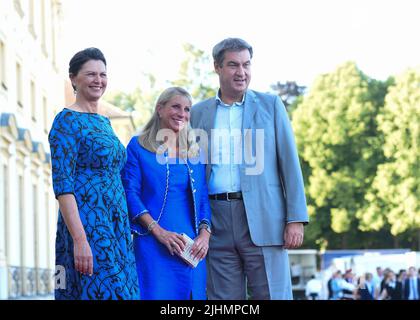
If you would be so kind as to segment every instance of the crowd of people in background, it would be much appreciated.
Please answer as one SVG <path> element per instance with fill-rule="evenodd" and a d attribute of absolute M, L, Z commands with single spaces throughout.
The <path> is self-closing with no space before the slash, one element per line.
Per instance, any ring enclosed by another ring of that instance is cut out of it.
<path fill-rule="evenodd" d="M 351 269 L 346 270 L 344 273 L 340 270 L 335 271 L 327 283 L 328 300 L 420 300 L 420 270 L 413 266 L 407 269 L 400 269 L 397 274 L 393 269 L 378 267 L 376 269 L 376 274 L 368 272 L 357 276 Z M 306 290 L 305 294 L 307 299 L 320 299 L 322 288 L 321 281 L 314 276 L 306 285 Z"/>

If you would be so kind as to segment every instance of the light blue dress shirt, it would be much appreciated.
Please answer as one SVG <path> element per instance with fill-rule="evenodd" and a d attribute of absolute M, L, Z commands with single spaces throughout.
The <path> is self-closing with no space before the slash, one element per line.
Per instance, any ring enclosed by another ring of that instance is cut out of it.
<path fill-rule="evenodd" d="M 417 280 L 417 277 L 413 277 L 409 279 L 410 283 L 410 291 L 409 300 L 418 300 L 419 296 L 418 298 Z"/>
<path fill-rule="evenodd" d="M 212 130 L 211 160 L 212 164 L 212 168 L 209 179 L 208 188 L 209 194 L 215 194 L 229 192 L 236 192 L 241 191 L 240 182 L 240 166 L 243 157 L 242 142 L 242 123 L 245 98 L 245 93 L 241 102 L 235 102 L 231 105 L 225 104 L 220 98 L 219 92 L 216 98 L 217 108 L 216 113 L 214 130 Z"/>

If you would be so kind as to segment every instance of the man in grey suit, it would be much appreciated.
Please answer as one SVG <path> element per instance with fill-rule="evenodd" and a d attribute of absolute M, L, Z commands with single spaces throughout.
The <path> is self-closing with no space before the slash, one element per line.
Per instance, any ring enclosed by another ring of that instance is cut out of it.
<path fill-rule="evenodd" d="M 308 220 L 302 175 L 292 130 L 285 108 L 278 96 L 248 90 L 251 74 L 252 47 L 242 39 L 228 37 L 213 48 L 214 68 L 219 77 L 220 87 L 217 96 L 198 103 L 191 110 L 191 124 L 193 128 L 201 129 L 210 140 L 201 142 L 209 146 L 209 161 L 207 165 L 207 177 L 212 214 L 212 233 L 209 252 L 207 257 L 208 269 L 207 291 L 209 299 L 226 300 L 245 300 L 248 294 L 250 299 L 292 299 L 290 269 L 287 250 L 301 246 L 303 241 L 304 227 Z"/>

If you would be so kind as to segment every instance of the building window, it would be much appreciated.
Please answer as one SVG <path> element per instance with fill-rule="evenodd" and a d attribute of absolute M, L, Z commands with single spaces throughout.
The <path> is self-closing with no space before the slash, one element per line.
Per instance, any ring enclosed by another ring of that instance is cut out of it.
<path fill-rule="evenodd" d="M 36 184 L 32 184 L 33 200 L 33 217 L 34 227 L 33 225 L 34 231 L 34 249 L 35 263 L 35 267 L 38 271 L 39 265 L 39 219 L 38 214 L 39 216 L 38 209 L 38 189 Z M 36 283 L 38 279 L 38 277 L 37 276 L 36 279 Z M 36 287 L 38 288 L 38 284 Z"/>
<path fill-rule="evenodd" d="M 22 97 L 23 97 L 22 82 L 22 69 L 20 63 L 16 63 L 16 86 L 17 102 L 19 106 L 19 107 L 23 108 Z"/>
<path fill-rule="evenodd" d="M 45 1 L 42 1 L 41 4 L 41 41 L 42 49 L 46 57 L 48 55 L 47 51 L 46 36 L 47 30 L 46 12 L 46 8 Z"/>
<path fill-rule="evenodd" d="M 36 113 L 36 92 L 35 83 L 32 79 L 30 84 L 31 100 L 31 112 L 32 120 L 35 121 L 37 120 Z"/>
<path fill-rule="evenodd" d="M 49 197 L 49 193 L 47 192 L 45 192 L 44 197 L 44 208 L 46 213 L 45 218 L 46 216 L 46 226 L 45 230 L 47 231 L 45 235 L 46 236 L 46 240 L 45 242 L 47 245 L 47 250 L 46 259 L 47 257 L 46 265 L 49 265 L 50 259 L 50 253 L 51 255 L 50 248 L 50 214 Z"/>
<path fill-rule="evenodd" d="M 26 198 L 25 193 L 25 180 L 22 174 L 18 174 L 18 190 L 19 194 L 18 209 L 18 217 L 19 215 L 18 222 L 19 229 L 20 255 L 20 273 L 21 281 L 19 290 L 19 295 L 24 295 L 27 291 L 27 283 L 28 285 L 26 273 L 25 266 L 27 259 L 25 238 L 26 240 L 25 227 L 25 209 L 26 207 L 25 202 Z"/>
<path fill-rule="evenodd" d="M 57 17 L 55 11 L 55 7 L 51 13 L 51 21 L 52 27 L 50 28 L 51 30 L 51 40 L 52 60 L 54 67 L 58 68 L 57 67 L 57 31 L 55 27 L 53 27 L 57 25 Z"/>
<path fill-rule="evenodd" d="M 18 213 L 19 217 L 18 224 L 20 228 L 19 234 L 20 248 L 20 260 L 21 266 L 25 260 L 24 252 L 25 250 L 25 243 L 24 224 L 23 224 L 25 216 L 25 207 L 24 194 L 25 196 L 24 187 L 24 179 L 22 175 L 18 175 L 18 186 L 19 194 L 18 209 Z M 22 279 L 24 279 L 23 276 Z"/>
<path fill-rule="evenodd" d="M 22 8 L 21 0 L 14 0 L 14 5 L 16 10 L 20 16 L 22 19 L 24 15 L 24 12 Z"/>
<path fill-rule="evenodd" d="M 29 0 L 29 22 L 28 27 L 30 32 L 35 39 L 36 37 L 35 18 L 35 9 L 34 0 Z"/>
<path fill-rule="evenodd" d="M 5 230 L 4 235 L 1 235 L 4 237 L 5 251 L 5 256 L 8 257 L 8 247 L 9 243 L 8 242 L 7 235 L 9 231 L 8 229 L 9 223 L 8 217 L 9 213 L 9 196 L 8 191 L 10 187 L 8 184 L 9 184 L 8 177 L 9 179 L 8 172 L 8 166 L 4 164 L 3 167 L 3 199 L 4 219 L 4 226 Z"/>
<path fill-rule="evenodd" d="M 43 100 L 43 116 L 44 130 L 47 134 L 48 132 L 49 121 L 48 112 L 48 106 L 47 99 L 44 95 Z"/>
<path fill-rule="evenodd" d="M 0 84 L 2 88 L 7 89 L 6 82 L 6 73 L 5 69 L 6 65 L 5 60 L 5 46 L 3 42 L 3 41 L 0 40 Z"/>

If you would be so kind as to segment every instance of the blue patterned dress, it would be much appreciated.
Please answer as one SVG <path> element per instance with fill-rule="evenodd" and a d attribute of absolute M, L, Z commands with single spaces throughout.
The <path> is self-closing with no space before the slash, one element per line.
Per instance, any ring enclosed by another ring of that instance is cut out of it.
<path fill-rule="evenodd" d="M 74 194 L 83 226 L 93 254 L 93 276 L 85 276 L 76 271 L 74 267 L 73 240 L 59 211 L 56 240 L 56 267 L 65 270 L 65 282 L 56 287 L 55 294 L 55 299 L 91 299 L 96 300 L 115 299 L 139 299 L 138 280 L 128 217 L 126 200 L 120 177 L 120 172 L 126 161 L 125 149 L 113 132 L 109 119 L 95 113 L 83 113 L 64 108 L 55 118 L 49 136 L 49 141 L 51 150 L 53 187 L 55 196 L 66 194 Z"/>

